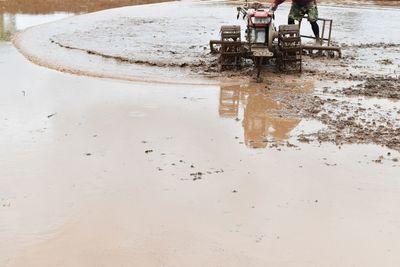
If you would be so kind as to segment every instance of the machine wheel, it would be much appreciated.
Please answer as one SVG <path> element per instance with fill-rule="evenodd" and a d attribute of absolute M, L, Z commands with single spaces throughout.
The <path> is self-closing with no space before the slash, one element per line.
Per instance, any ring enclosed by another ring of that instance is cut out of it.
<path fill-rule="evenodd" d="M 255 63 L 257 70 L 257 74 L 256 81 L 257 83 L 261 83 L 262 82 L 261 73 L 263 57 L 256 57 L 255 59 Z"/>
<path fill-rule="evenodd" d="M 220 54 L 220 58 L 221 70 L 228 67 L 233 67 L 238 68 L 241 63 L 242 52 L 241 33 L 241 29 L 239 25 L 226 25 L 222 26 L 220 31 L 221 39 L 220 43 L 221 45 Z"/>
<path fill-rule="evenodd" d="M 271 51 L 273 51 L 273 41 L 276 37 L 277 39 L 278 34 L 276 30 L 274 25 L 271 24 L 269 28 L 268 29 L 268 49 Z"/>
<path fill-rule="evenodd" d="M 277 62 L 279 67 L 281 71 L 288 72 L 302 72 L 302 49 L 299 25 L 294 24 L 292 25 L 280 25 L 278 33 L 278 41 Z"/>

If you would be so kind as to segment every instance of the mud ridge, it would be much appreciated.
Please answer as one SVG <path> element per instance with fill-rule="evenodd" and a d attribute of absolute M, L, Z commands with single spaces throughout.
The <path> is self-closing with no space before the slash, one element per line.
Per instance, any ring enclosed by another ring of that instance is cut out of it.
<path fill-rule="evenodd" d="M 93 55 L 99 56 L 103 58 L 109 59 L 113 59 L 121 63 L 125 63 L 142 65 L 146 66 L 155 67 L 169 67 L 180 68 L 193 67 L 197 67 L 202 64 L 200 63 L 196 64 L 196 63 L 192 64 L 184 63 L 180 64 L 155 62 L 139 60 L 136 60 L 128 58 L 121 56 L 117 56 L 105 54 L 94 50 L 89 50 L 71 46 L 65 45 L 50 38 L 50 42 L 55 44 L 63 48 L 85 52 L 88 54 Z"/>
<path fill-rule="evenodd" d="M 63 44 L 50 38 L 50 42 L 57 45 L 62 48 L 84 52 L 88 54 L 98 56 L 107 59 L 111 59 L 121 63 L 135 64 L 145 66 L 152 67 L 171 68 L 182 69 L 186 69 L 194 73 L 201 74 L 209 78 L 225 78 L 245 76 L 247 77 L 252 76 L 254 72 L 252 63 L 244 62 L 242 67 L 238 70 L 230 70 L 228 69 L 223 72 L 220 71 L 218 61 L 218 57 L 210 53 L 207 54 L 208 59 L 205 59 L 203 56 L 194 63 L 184 62 L 179 64 L 170 62 L 167 63 L 150 61 L 138 60 L 121 56 L 110 55 L 93 50 L 90 50 Z"/>
<path fill-rule="evenodd" d="M 396 43 L 387 43 L 379 42 L 377 43 L 370 43 L 354 44 L 342 43 L 339 45 L 343 48 L 391 48 L 400 47 L 400 44 Z"/>

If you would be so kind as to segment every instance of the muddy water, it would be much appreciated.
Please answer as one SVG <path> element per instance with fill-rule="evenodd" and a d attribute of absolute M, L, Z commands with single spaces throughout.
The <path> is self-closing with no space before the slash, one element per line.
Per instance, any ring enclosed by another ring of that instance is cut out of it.
<path fill-rule="evenodd" d="M 281 106 L 273 95 L 296 86 L 300 93 L 308 94 L 319 85 L 312 80 L 297 87 L 295 81 L 268 90 L 259 84 L 212 86 L 157 85 L 113 81 L 66 75 L 35 66 L 16 53 L 14 48 L 2 45 L 0 71 L 4 74 L 1 87 L 0 190 L 0 265 L 9 267 L 84 266 L 281 266 L 378 265 L 395 266 L 399 260 L 398 241 L 400 237 L 398 205 L 399 200 L 398 165 L 392 158 L 400 158 L 398 152 L 371 145 L 347 146 L 301 144 L 290 137 L 312 126 L 313 121 L 282 118 Z M 291 145 L 265 147 L 262 137 L 281 139 Z"/>
<path fill-rule="evenodd" d="M 400 152 L 376 145 L 337 145 L 330 143 L 300 143 L 296 137 L 323 127 L 315 117 L 301 117 L 283 101 L 286 96 L 301 95 L 300 101 L 311 97 L 334 98 L 339 86 L 333 82 L 321 81 L 307 75 L 302 79 L 290 76 L 259 84 L 244 79 L 241 83 L 206 86 L 173 85 L 129 82 L 66 75 L 33 65 L 25 59 L 7 42 L 0 44 L 0 266 L 14 267 L 81 266 L 362 266 L 396 266 L 399 261 L 400 219 L 398 208 L 400 201 L 399 167 Z M 387 112 L 398 106 L 397 102 L 384 99 L 356 99 L 351 100 L 355 106 L 372 107 L 379 105 Z M 351 86 L 353 81 L 344 80 L 339 85 Z"/>

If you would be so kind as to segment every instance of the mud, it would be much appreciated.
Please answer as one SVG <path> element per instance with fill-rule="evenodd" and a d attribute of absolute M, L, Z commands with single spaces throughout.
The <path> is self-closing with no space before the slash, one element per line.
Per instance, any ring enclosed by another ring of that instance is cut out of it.
<path fill-rule="evenodd" d="M 366 80 L 361 83 L 351 87 L 344 88 L 342 91 L 345 95 L 350 96 L 360 96 L 377 97 L 395 99 L 400 99 L 400 86 L 399 77 L 391 78 L 393 77 L 383 77 L 377 76 L 379 77 L 366 77 Z"/>
<path fill-rule="evenodd" d="M 396 48 L 400 48 L 400 44 L 396 43 L 388 43 L 381 42 L 377 43 L 369 43 L 353 44 L 341 43 L 340 46 L 344 48 L 379 48 L 383 49 L 395 47 Z"/>
<path fill-rule="evenodd" d="M 116 56 L 107 54 L 94 50 L 90 50 L 82 49 L 78 47 L 74 47 L 63 44 L 52 39 L 50 39 L 50 42 L 58 45 L 59 47 L 67 49 L 81 51 L 86 53 L 90 55 L 93 55 L 101 57 L 105 59 L 111 59 L 116 61 L 120 63 L 125 63 L 141 65 L 153 67 L 172 68 L 187 68 L 194 72 L 203 70 L 204 72 L 208 71 L 213 71 L 217 72 L 217 60 L 215 56 L 213 60 L 212 59 L 207 62 L 199 59 L 197 63 L 195 62 L 184 62 L 180 63 L 168 62 L 164 61 L 160 62 L 141 60 L 138 60 L 127 57 L 121 56 Z M 177 54 L 177 52 L 173 51 L 168 51 L 173 55 Z"/>
<path fill-rule="evenodd" d="M 320 143 L 325 142 L 330 142 L 340 146 L 344 144 L 364 144 L 373 143 L 400 151 L 400 121 L 398 115 L 400 113 L 396 107 L 387 112 L 382 112 L 378 106 L 371 108 L 366 108 L 360 105 L 344 100 L 338 100 L 334 98 L 324 98 L 317 96 L 297 95 L 299 96 L 287 95 L 281 98 L 291 111 L 300 115 L 301 117 L 314 119 L 323 123 L 327 127 L 314 133 L 302 134 L 298 135 L 298 141 L 305 142 L 315 141 Z"/>
<path fill-rule="evenodd" d="M 325 82 L 316 82 L 310 77 L 301 77 L 285 76 L 272 79 L 262 85 L 250 85 L 246 88 L 234 86 L 221 86 L 220 115 L 226 117 L 238 120 L 238 103 L 244 106 L 244 115 L 242 123 L 244 130 L 244 144 L 253 148 L 263 148 L 267 147 L 280 150 L 284 147 L 298 149 L 298 145 L 287 140 L 289 136 L 301 142 L 318 144 L 331 143 L 340 147 L 346 144 L 365 144 L 374 143 L 400 152 L 400 109 L 396 102 L 383 102 L 367 99 L 349 99 L 338 93 L 326 93 L 327 89 L 338 87 L 333 81 L 331 86 L 320 86 Z M 293 131 L 303 119 L 315 125 L 306 131 Z M 342 79 L 338 84 L 347 82 Z M 336 92 L 335 88 L 330 92 Z"/>
<path fill-rule="evenodd" d="M 349 45 L 343 48 L 344 58 L 331 59 L 327 56 L 312 55 L 304 57 L 305 70 L 301 76 L 294 76 L 274 73 L 273 69 L 266 69 L 263 74 L 265 88 L 258 89 L 258 94 L 272 99 L 279 104 L 279 109 L 275 109 L 272 113 L 275 118 L 290 120 L 298 120 L 305 119 L 321 122 L 321 127 L 310 132 L 295 135 L 296 139 L 301 142 L 321 144 L 322 143 L 331 143 L 341 146 L 345 144 L 365 144 L 374 143 L 400 152 L 400 107 L 398 102 L 400 91 L 398 45 L 391 43 L 379 48 L 387 52 L 380 54 L 371 54 L 369 48 L 382 46 L 374 43 L 364 43 L 357 45 Z M 262 138 L 257 142 L 276 148 L 290 146 L 285 142 L 275 138 Z M 389 55 L 394 55 L 391 60 L 378 60 Z M 305 92 L 301 89 L 305 89 L 310 82 L 315 83 Z M 271 107 L 271 104 L 264 103 L 265 106 Z M 296 81 L 291 84 L 286 81 Z"/>

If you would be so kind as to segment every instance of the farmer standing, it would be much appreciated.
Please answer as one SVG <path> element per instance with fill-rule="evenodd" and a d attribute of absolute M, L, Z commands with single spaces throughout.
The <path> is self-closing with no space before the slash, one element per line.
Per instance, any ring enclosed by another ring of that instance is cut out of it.
<path fill-rule="evenodd" d="M 319 32 L 319 27 L 317 23 L 318 15 L 318 11 L 317 7 L 316 0 L 292 0 L 292 5 L 288 17 L 288 24 L 294 24 L 296 20 L 300 22 L 307 13 L 308 17 L 308 20 L 310 23 L 314 34 L 316 38 L 317 43 L 320 43 Z M 286 0 L 272 0 L 272 10 L 276 10 L 278 6 Z"/>

